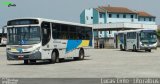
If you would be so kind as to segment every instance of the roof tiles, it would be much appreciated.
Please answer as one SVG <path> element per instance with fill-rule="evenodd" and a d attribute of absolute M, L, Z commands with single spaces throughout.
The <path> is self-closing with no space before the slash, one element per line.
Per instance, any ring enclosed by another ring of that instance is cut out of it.
<path fill-rule="evenodd" d="M 151 15 L 150 14 L 143 11 L 133 11 L 127 8 L 123 7 L 117 7 L 105 6 L 101 6 L 97 8 L 95 8 L 95 9 L 100 12 L 104 12 L 113 13 L 121 13 L 125 14 L 123 13 L 134 14 L 138 14 L 139 16 L 146 17 L 156 17 Z"/>

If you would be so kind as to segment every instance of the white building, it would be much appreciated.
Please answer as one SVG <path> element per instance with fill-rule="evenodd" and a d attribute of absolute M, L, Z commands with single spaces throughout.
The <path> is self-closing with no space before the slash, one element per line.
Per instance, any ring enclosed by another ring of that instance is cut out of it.
<path fill-rule="evenodd" d="M 117 7 L 105 6 L 101 6 L 97 8 L 93 8 L 85 9 L 80 15 L 80 23 L 85 24 L 89 24 L 93 25 L 94 31 L 95 40 L 96 39 L 105 39 L 112 38 L 114 37 L 114 33 L 120 30 L 136 29 L 143 28 L 150 28 L 157 29 L 157 26 L 155 21 L 156 17 L 146 12 L 142 11 L 134 11 L 124 7 Z M 112 40 L 111 43 L 113 43 Z M 99 43 L 101 43 L 100 41 Z"/>

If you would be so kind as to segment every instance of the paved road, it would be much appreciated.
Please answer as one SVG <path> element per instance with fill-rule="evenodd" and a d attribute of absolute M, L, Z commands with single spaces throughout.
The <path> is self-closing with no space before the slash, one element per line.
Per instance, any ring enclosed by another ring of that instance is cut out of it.
<path fill-rule="evenodd" d="M 66 61 L 61 63 L 51 64 L 47 63 L 49 62 L 40 62 L 36 64 L 28 65 L 23 65 L 23 61 L 7 61 L 6 59 L 5 52 L 5 48 L 1 46 L 0 51 L 0 77 L 4 77 L 29 78 L 98 78 L 115 77 L 119 77 L 123 78 L 128 77 L 160 77 L 160 49 L 154 50 L 151 53 L 147 52 L 142 52 L 120 51 L 117 49 L 94 49 L 89 52 L 92 55 L 87 57 L 82 61 Z"/>

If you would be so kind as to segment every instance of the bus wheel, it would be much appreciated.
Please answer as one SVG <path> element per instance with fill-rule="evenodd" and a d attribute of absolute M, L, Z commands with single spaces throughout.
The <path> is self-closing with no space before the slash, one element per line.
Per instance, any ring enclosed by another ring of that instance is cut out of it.
<path fill-rule="evenodd" d="M 133 51 L 136 52 L 137 50 L 135 45 L 133 45 Z"/>
<path fill-rule="evenodd" d="M 151 52 L 151 49 L 150 49 L 147 51 Z"/>
<path fill-rule="evenodd" d="M 56 53 L 57 52 L 53 52 L 51 56 L 51 58 L 50 62 L 53 63 L 59 62 L 59 58 Z"/>
<path fill-rule="evenodd" d="M 28 60 L 24 60 L 24 64 L 28 64 L 29 63 Z"/>
<path fill-rule="evenodd" d="M 125 45 L 123 50 L 126 51 L 127 49 Z"/>
<path fill-rule="evenodd" d="M 83 60 L 84 58 L 84 50 L 80 50 L 79 53 L 79 60 Z"/>
<path fill-rule="evenodd" d="M 36 60 L 30 60 L 30 63 L 36 63 Z"/>
<path fill-rule="evenodd" d="M 120 50 L 123 51 L 122 45 L 120 45 Z"/>

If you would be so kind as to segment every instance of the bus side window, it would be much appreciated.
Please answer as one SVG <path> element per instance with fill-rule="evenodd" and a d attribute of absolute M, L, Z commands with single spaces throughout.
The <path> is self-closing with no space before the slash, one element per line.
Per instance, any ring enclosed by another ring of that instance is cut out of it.
<path fill-rule="evenodd" d="M 83 35 L 81 34 L 83 34 L 83 30 L 82 27 L 76 27 L 77 35 L 77 39 L 81 39 L 82 40 L 83 39 Z"/>
<path fill-rule="evenodd" d="M 42 27 L 42 44 L 43 46 L 47 44 L 50 40 L 51 34 L 50 23 L 48 22 L 42 22 L 41 29 Z"/>
<path fill-rule="evenodd" d="M 86 36 L 86 40 L 88 40 L 92 39 L 92 30 L 89 28 L 85 28 Z"/>
<path fill-rule="evenodd" d="M 68 39 L 68 26 L 69 25 L 61 24 L 61 37 L 59 38 L 64 39 Z"/>
<path fill-rule="evenodd" d="M 52 35 L 53 39 L 60 39 L 60 33 L 61 27 L 60 29 L 60 24 L 56 23 L 52 23 Z"/>
<path fill-rule="evenodd" d="M 69 35 L 69 39 L 77 39 L 76 26 L 70 25 L 69 24 L 69 29 L 68 33 Z"/>

